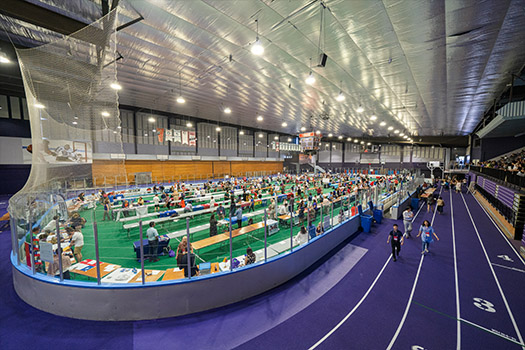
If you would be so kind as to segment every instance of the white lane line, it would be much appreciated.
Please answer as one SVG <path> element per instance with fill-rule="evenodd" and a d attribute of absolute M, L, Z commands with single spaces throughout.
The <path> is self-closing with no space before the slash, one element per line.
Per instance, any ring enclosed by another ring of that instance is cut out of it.
<path fill-rule="evenodd" d="M 482 209 L 493 224 L 500 233 L 504 239 L 511 248 L 511 249 L 516 255 L 523 264 L 524 265 L 525 265 L 525 261 L 512 244 L 509 240 L 508 238 L 502 231 L 488 212 L 481 204 L 477 198 L 473 195 L 472 195 L 478 204 Z"/>
<path fill-rule="evenodd" d="M 452 220 L 451 220 L 453 243 L 454 269 L 455 283 L 456 305 L 457 332 L 457 349 L 460 350 L 461 348 L 461 325 L 460 318 L 461 320 L 460 311 L 459 285 L 458 278 L 457 260 L 456 249 L 455 226 L 454 223 L 454 213 L 452 197 L 452 191 L 449 191 L 450 193 L 451 216 Z"/>
<path fill-rule="evenodd" d="M 358 308 L 367 297 L 379 279 L 391 259 L 391 255 L 390 254 L 387 260 L 377 276 L 367 291 L 360 300 L 348 314 L 329 332 L 315 344 L 308 349 L 312 350 L 316 348 L 323 342 L 341 326 Z"/>
<path fill-rule="evenodd" d="M 419 266 L 416 275 L 414 283 L 409 297 L 409 301 L 406 308 L 400 323 L 399 324 L 397 329 L 386 350 L 390 350 L 393 346 L 402 328 L 407 316 L 409 311 L 410 305 L 412 303 L 413 295 L 414 295 L 422 265 L 425 255 L 421 255 Z"/>
<path fill-rule="evenodd" d="M 389 256 L 383 267 L 380 271 L 376 278 L 367 291 L 357 304 L 354 307 L 335 327 L 316 343 L 308 350 L 312 350 L 319 346 L 322 343 L 331 335 L 353 314 L 366 298 L 373 288 L 391 259 L 390 253 Z M 416 219 L 421 210 L 425 206 L 422 204 L 414 217 L 413 221 Z"/>
<path fill-rule="evenodd" d="M 425 255 L 422 254 L 417 272 L 415 278 L 409 299 L 402 318 L 395 333 L 390 342 L 386 350 L 390 350 L 393 346 L 398 337 L 403 326 L 407 316 L 412 303 L 413 296 L 415 292 L 417 285 L 420 272 L 424 259 Z M 430 226 L 432 226 L 437 212 L 437 208 L 435 208 L 434 211 Z M 440 196 L 443 188 L 443 187 L 441 187 L 439 194 Z"/>
<path fill-rule="evenodd" d="M 472 322 L 465 319 L 460 319 L 461 322 L 464 322 L 475 327 L 497 336 L 514 343 L 518 345 L 523 345 L 518 342 L 517 342 L 515 338 L 507 335 L 501 332 L 495 330 L 491 330 L 487 328 Z"/>
<path fill-rule="evenodd" d="M 480 243 L 488 264 L 498 288 L 505 305 L 521 345 L 525 346 L 524 342 L 511 310 L 505 295 L 497 277 L 486 250 L 475 223 L 473 219 L 467 204 L 464 198 L 462 193 L 460 193 L 470 218 Z"/>
<path fill-rule="evenodd" d="M 525 270 L 518 269 L 513 267 L 510 267 L 502 265 L 496 263 L 492 263 L 493 266 L 495 266 L 508 269 L 511 270 L 523 273 L 525 273 Z"/>

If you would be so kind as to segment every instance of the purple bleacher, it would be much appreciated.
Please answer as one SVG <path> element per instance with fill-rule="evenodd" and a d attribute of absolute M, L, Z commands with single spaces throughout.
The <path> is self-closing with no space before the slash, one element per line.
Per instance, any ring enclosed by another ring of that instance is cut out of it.
<path fill-rule="evenodd" d="M 499 185 L 498 189 L 497 198 L 504 204 L 510 208 L 513 208 L 514 201 L 515 191 L 512 190 L 508 188 Z"/>

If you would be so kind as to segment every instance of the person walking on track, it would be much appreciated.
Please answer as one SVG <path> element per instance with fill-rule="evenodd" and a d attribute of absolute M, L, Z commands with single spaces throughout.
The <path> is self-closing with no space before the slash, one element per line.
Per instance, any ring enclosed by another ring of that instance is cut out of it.
<path fill-rule="evenodd" d="M 414 218 L 414 214 L 410 205 L 403 213 L 403 220 L 404 228 L 405 232 L 404 235 L 407 239 L 411 238 L 412 224 Z"/>
<path fill-rule="evenodd" d="M 393 228 L 392 232 L 391 230 L 387 239 L 387 244 L 391 242 L 392 250 L 393 262 L 397 261 L 396 254 L 396 250 L 397 252 L 397 257 L 399 257 L 399 252 L 400 254 L 401 247 L 404 243 L 403 233 L 402 232 L 398 230 L 398 225 L 394 223 Z"/>
<path fill-rule="evenodd" d="M 429 252 L 429 246 L 433 241 L 432 235 L 434 235 L 439 242 L 439 238 L 432 227 L 430 226 L 430 222 L 426 219 L 421 226 L 418 233 L 417 238 L 421 235 L 422 243 L 422 250 L 421 254 L 424 254 Z"/>

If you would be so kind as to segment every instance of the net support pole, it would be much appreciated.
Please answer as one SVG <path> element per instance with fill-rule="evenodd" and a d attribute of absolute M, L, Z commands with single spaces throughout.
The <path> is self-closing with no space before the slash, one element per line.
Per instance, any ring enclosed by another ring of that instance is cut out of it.
<path fill-rule="evenodd" d="M 140 250 L 140 254 L 141 268 L 141 272 L 142 284 L 145 284 L 145 278 L 144 259 L 144 251 L 143 232 L 143 222 L 141 219 L 139 222 L 139 230 Z"/>
<path fill-rule="evenodd" d="M 56 225 L 56 231 L 57 243 L 58 247 L 57 247 L 59 266 L 59 278 L 62 283 L 63 280 L 63 273 L 62 254 L 61 240 L 60 229 L 60 225 L 58 217 L 57 216 Z"/>
<path fill-rule="evenodd" d="M 293 251 L 293 218 L 294 220 L 293 214 L 293 210 L 290 210 L 290 250 Z M 289 208 L 292 209 L 292 207 Z"/>
<path fill-rule="evenodd" d="M 331 207 L 330 210 L 331 210 L 330 217 L 330 227 L 333 227 L 333 202 L 331 202 L 330 207 Z"/>
<path fill-rule="evenodd" d="M 34 243 L 34 239 L 32 230 L 33 228 L 31 223 L 32 221 L 33 216 L 32 214 L 32 210 L 30 210 L 30 214 L 28 222 L 28 229 L 30 237 L 30 248 L 31 268 L 33 276 L 36 272 L 35 263 L 35 255 L 34 250 L 35 248 Z"/>
<path fill-rule="evenodd" d="M 264 234 L 264 260 L 266 263 L 267 259 L 267 236 L 268 232 L 267 225 L 267 211 L 265 207 L 264 212 L 264 229 L 265 227 Z"/>
<path fill-rule="evenodd" d="M 230 265 L 230 271 L 234 270 L 233 269 L 233 260 L 232 233 L 232 220 L 231 211 L 230 209 L 229 218 L 229 247 Z M 232 203 L 233 205 L 233 200 Z M 231 205 L 230 208 L 231 210 Z M 242 218 L 241 219 L 242 221 Z"/>
<path fill-rule="evenodd" d="M 98 232 L 97 223 L 95 219 L 94 210 L 93 213 L 93 226 L 94 240 L 95 246 L 96 264 L 97 280 L 97 284 L 99 285 L 101 284 L 100 267 L 99 251 Z"/>
<path fill-rule="evenodd" d="M 310 239 L 310 235 L 309 233 L 310 227 L 310 221 L 309 217 L 310 207 L 308 207 L 308 201 L 307 204 L 307 215 L 306 213 L 307 217 L 307 239 L 309 243 Z"/>
<path fill-rule="evenodd" d="M 191 259 L 191 251 L 190 234 L 189 219 L 187 216 L 186 221 L 186 227 L 187 247 L 187 266 L 188 278 L 191 279 L 192 272 Z"/>

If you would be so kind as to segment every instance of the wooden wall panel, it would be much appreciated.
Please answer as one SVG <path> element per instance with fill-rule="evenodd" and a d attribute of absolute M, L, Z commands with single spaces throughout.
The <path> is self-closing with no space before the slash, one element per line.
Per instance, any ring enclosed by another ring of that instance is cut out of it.
<path fill-rule="evenodd" d="M 283 162 L 247 162 L 213 161 L 169 161 L 147 160 L 127 160 L 125 163 L 125 170 L 127 177 L 128 183 L 133 183 L 134 179 L 134 174 L 140 172 L 151 172 L 153 181 L 176 181 L 180 179 L 185 180 L 201 180 L 221 177 L 226 174 L 234 176 L 244 176 L 247 172 L 250 177 L 255 172 L 277 173 L 283 170 Z M 109 185 L 116 182 L 120 184 L 126 183 L 124 172 L 122 166 L 122 161 L 94 160 L 92 168 L 92 174 L 95 186 L 102 186 L 105 182 Z"/>
<path fill-rule="evenodd" d="M 216 161 L 214 162 L 213 163 L 213 171 L 215 176 L 217 177 L 221 175 L 228 174 L 230 174 L 230 163 L 232 162 L 226 161 Z"/>

